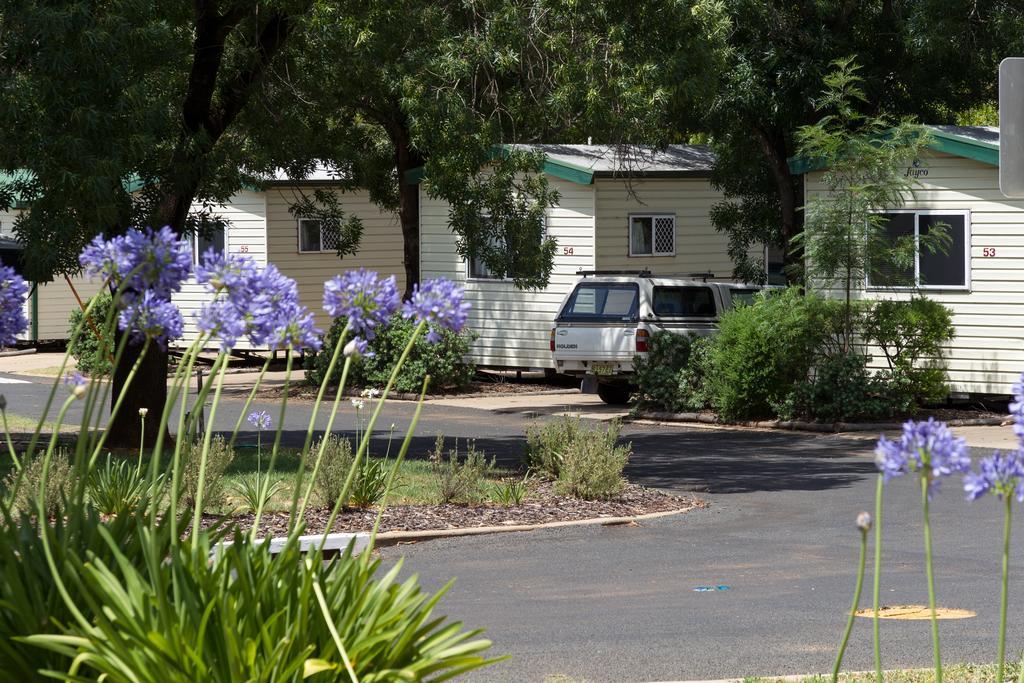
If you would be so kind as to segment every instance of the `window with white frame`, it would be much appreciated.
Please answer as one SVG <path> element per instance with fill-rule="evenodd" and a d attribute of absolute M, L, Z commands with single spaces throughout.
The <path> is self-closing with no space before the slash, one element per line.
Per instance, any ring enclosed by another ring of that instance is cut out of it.
<path fill-rule="evenodd" d="M 226 253 L 226 237 L 225 226 L 222 224 L 212 226 L 207 230 L 197 232 L 192 234 L 191 240 L 193 249 L 193 260 L 196 265 L 200 264 L 208 250 L 213 249 L 216 253 L 221 254 Z"/>
<path fill-rule="evenodd" d="M 315 253 L 336 251 L 340 237 L 336 232 L 324 230 L 320 220 L 300 218 L 298 222 L 298 239 L 299 251 Z"/>
<path fill-rule="evenodd" d="M 888 241 L 894 244 L 901 239 L 913 238 L 914 244 L 914 261 L 912 265 L 902 267 L 889 263 L 876 263 L 867 269 L 867 286 L 876 288 L 969 289 L 970 282 L 970 212 L 966 210 L 893 210 L 882 212 L 884 220 L 881 226 Z M 921 238 L 927 236 L 936 226 L 940 226 L 950 236 L 945 249 L 922 249 Z"/>
<path fill-rule="evenodd" d="M 629 218 L 629 256 L 675 256 L 675 247 L 676 217 L 671 214 L 632 214 Z"/>

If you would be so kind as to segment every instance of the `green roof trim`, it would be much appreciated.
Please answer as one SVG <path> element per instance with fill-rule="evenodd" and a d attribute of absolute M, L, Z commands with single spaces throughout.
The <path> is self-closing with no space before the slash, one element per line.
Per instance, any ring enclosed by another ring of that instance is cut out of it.
<path fill-rule="evenodd" d="M 928 148 L 938 152 L 944 153 L 997 167 L 999 166 L 999 144 L 938 129 L 931 126 L 926 126 L 930 136 Z M 822 169 L 826 166 L 823 159 L 810 159 L 799 156 L 793 156 L 787 160 L 790 172 L 795 175 L 799 175 Z"/>

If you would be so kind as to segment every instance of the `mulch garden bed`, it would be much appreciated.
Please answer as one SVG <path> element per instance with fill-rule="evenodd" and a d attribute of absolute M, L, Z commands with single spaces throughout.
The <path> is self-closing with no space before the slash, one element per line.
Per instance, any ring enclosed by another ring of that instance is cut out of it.
<path fill-rule="evenodd" d="M 470 398 L 511 395 L 578 393 L 578 389 L 540 382 L 526 381 L 489 381 L 473 380 L 465 388 L 426 395 L 425 400 L 448 398 Z M 289 400 L 308 401 L 315 400 L 319 388 L 308 384 L 303 380 L 294 380 L 288 391 Z M 281 399 L 284 393 L 282 386 L 275 386 L 259 390 L 256 395 L 259 399 L 272 401 Z M 414 393 L 392 392 L 389 396 L 389 400 L 419 400 L 419 395 Z M 342 393 L 347 397 L 356 397 L 361 395 L 362 390 L 353 388 Z M 333 398 L 337 387 L 329 387 L 325 396 L 325 401 Z M 243 386 L 236 392 L 246 394 L 252 389 Z M 225 387 L 225 394 L 230 390 Z"/>
<path fill-rule="evenodd" d="M 705 507 L 708 503 L 695 497 L 678 497 L 629 483 L 616 499 L 607 501 L 588 501 L 557 495 L 550 483 L 545 483 L 532 490 L 533 495 L 519 506 L 504 507 L 493 505 L 468 506 L 458 505 L 397 505 L 386 508 L 379 531 L 430 531 L 500 526 L 527 525 L 608 517 L 622 517 Z M 377 516 L 377 508 L 343 510 L 339 515 L 331 531 L 336 532 L 370 531 Z M 259 533 L 261 537 L 286 535 L 288 531 L 288 512 L 269 512 L 262 516 Z M 324 532 L 330 508 L 310 509 L 306 514 L 306 533 L 315 534 Z M 204 515 L 204 523 L 207 527 L 224 523 L 237 524 L 242 531 L 251 529 L 253 514 L 244 514 L 226 518 Z"/>

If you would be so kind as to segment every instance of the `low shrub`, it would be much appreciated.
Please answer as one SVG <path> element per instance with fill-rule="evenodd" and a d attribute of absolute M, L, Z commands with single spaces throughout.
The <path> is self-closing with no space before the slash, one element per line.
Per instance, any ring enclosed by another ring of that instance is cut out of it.
<path fill-rule="evenodd" d="M 797 416 L 829 421 L 837 421 L 886 417 L 893 413 L 895 405 L 885 381 L 873 375 L 867 368 L 870 358 L 860 353 L 852 352 L 822 358 L 815 366 L 812 377 L 797 385 L 789 400 L 776 408 L 779 418 L 790 419 Z"/>
<path fill-rule="evenodd" d="M 571 443 L 577 440 L 581 431 L 581 424 L 578 418 L 564 416 L 544 422 L 536 422 L 528 426 L 526 432 L 527 444 L 523 459 L 528 470 L 536 471 L 549 478 L 556 479 L 559 475 L 564 454 Z"/>
<path fill-rule="evenodd" d="M 395 389 L 401 392 L 421 392 L 424 377 L 430 375 L 429 392 L 463 389 L 471 380 L 475 372 L 475 365 L 466 359 L 475 336 L 470 332 L 456 333 L 446 329 L 437 331 L 442 339 L 436 344 L 427 343 L 425 334 L 420 334 L 396 380 Z M 381 386 L 387 383 L 393 368 L 407 345 L 415 327 L 413 322 L 396 315 L 369 344 L 369 354 L 353 364 L 348 381 L 349 386 Z M 307 380 L 317 386 L 323 381 L 337 341 L 345 325 L 345 320 L 338 318 L 332 325 L 324 341 L 324 346 L 318 354 L 306 358 Z M 343 365 L 339 362 L 329 383 L 336 384 L 340 379 Z"/>
<path fill-rule="evenodd" d="M 522 503 L 528 491 L 528 484 L 529 474 L 521 480 L 513 479 L 495 484 L 492 489 L 494 499 L 502 506 L 507 507 L 520 506 Z"/>
<path fill-rule="evenodd" d="M 115 459 L 108 455 L 102 467 L 93 470 L 89 477 L 87 485 L 87 493 L 90 503 L 103 515 L 122 515 L 134 511 L 149 487 L 149 483 L 145 471 L 140 471 L 136 463 L 130 463 L 124 459 Z M 162 483 L 162 477 L 157 484 Z"/>
<path fill-rule="evenodd" d="M 324 437 L 314 445 L 311 453 L 318 454 L 321 447 L 325 449 L 314 484 L 314 489 L 321 504 L 329 507 L 333 507 L 342 494 L 345 481 L 354 462 L 354 455 L 351 442 L 347 439 L 332 433 Z M 312 468 L 314 458 L 310 458 L 310 468 Z"/>
<path fill-rule="evenodd" d="M 598 426 L 590 429 L 579 428 L 574 439 L 567 446 L 562 456 L 560 471 L 554 486 L 559 493 L 587 500 L 603 500 L 611 498 L 620 493 L 625 484 L 622 473 L 631 454 L 631 444 L 617 445 L 620 433 L 620 424 L 616 420 L 604 429 Z"/>
<path fill-rule="evenodd" d="M 812 294 L 803 295 L 796 287 L 780 293 L 761 292 L 752 305 L 739 307 L 726 312 L 720 320 L 719 330 L 710 349 L 709 391 L 712 404 L 723 419 L 730 420 L 757 418 L 774 414 L 776 407 L 785 403 L 798 384 L 806 380 L 816 359 L 822 352 L 834 347 L 842 322 L 843 308 L 840 302 L 827 300 Z"/>
<path fill-rule="evenodd" d="M 76 360 L 78 370 L 83 374 L 89 376 L 107 376 L 111 374 L 114 342 L 111 334 L 104 334 L 106 317 L 112 305 L 111 295 L 107 292 L 101 292 L 88 301 L 97 300 L 88 317 L 86 324 L 81 325 L 85 316 L 81 308 L 74 308 L 69 318 L 69 339 L 74 338 L 74 342 L 69 344 L 68 351 Z M 75 338 L 75 331 L 80 325 L 80 330 Z"/>
<path fill-rule="evenodd" d="M 234 484 L 234 492 L 242 500 L 245 511 L 254 512 L 259 509 L 265 509 L 270 500 L 283 489 L 282 482 L 269 480 L 266 476 L 259 473 L 248 473 L 237 480 Z"/>
<path fill-rule="evenodd" d="M 708 380 L 711 370 L 711 352 L 713 344 L 713 337 L 696 337 L 691 340 L 689 361 L 686 366 L 680 369 L 676 376 L 677 384 L 677 405 L 679 410 L 685 410 L 694 411 L 703 409 L 709 406 L 711 402 Z"/>
<path fill-rule="evenodd" d="M 212 437 L 207 458 L 205 485 L 203 490 L 204 510 L 213 510 L 223 506 L 225 499 L 225 471 L 234 459 L 235 453 L 233 448 L 220 434 Z M 198 491 L 200 458 L 202 453 L 202 442 L 198 440 L 185 445 L 182 450 L 182 461 L 181 502 L 186 506 L 194 508 Z"/>
<path fill-rule="evenodd" d="M 650 337 L 647 358 L 637 355 L 634 360 L 634 380 L 637 386 L 638 401 L 641 407 L 648 407 L 675 412 L 683 409 L 680 394 L 680 373 L 688 366 L 692 347 L 691 336 L 664 331 L 659 331 Z"/>
<path fill-rule="evenodd" d="M 13 515 L 34 515 L 37 508 L 37 502 L 43 479 L 44 456 L 38 454 L 23 461 L 20 482 L 18 471 L 12 470 L 4 480 L 5 493 Z M 68 453 L 61 448 L 54 452 L 45 483 L 43 498 L 45 502 L 45 514 L 50 518 L 60 516 L 66 502 L 72 491 L 72 468 Z"/>
<path fill-rule="evenodd" d="M 916 296 L 906 301 L 883 300 L 875 303 L 863 318 L 863 334 L 866 341 L 878 347 L 888 363 L 887 376 L 897 388 L 907 393 L 912 400 L 919 402 L 931 402 L 943 400 L 949 393 L 948 378 L 944 363 L 943 346 L 955 337 L 951 311 L 944 305 L 922 296 Z"/>
<path fill-rule="evenodd" d="M 365 456 L 354 476 L 349 501 L 353 506 L 363 508 L 372 506 L 381 500 L 386 492 L 390 469 L 388 460 L 374 460 Z"/>
<path fill-rule="evenodd" d="M 443 435 L 438 434 L 434 449 L 430 455 L 431 470 L 437 489 L 440 504 L 475 504 L 487 496 L 485 486 L 489 475 L 493 473 L 495 466 L 494 458 L 488 461 L 484 453 L 476 449 L 473 441 L 468 442 L 465 455 L 460 462 L 457 439 L 454 448 L 445 453 L 445 441 Z"/>

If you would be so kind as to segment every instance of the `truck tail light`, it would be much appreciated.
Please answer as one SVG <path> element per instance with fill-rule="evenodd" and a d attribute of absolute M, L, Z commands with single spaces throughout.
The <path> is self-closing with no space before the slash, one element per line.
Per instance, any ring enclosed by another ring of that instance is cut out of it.
<path fill-rule="evenodd" d="M 556 329 L 552 328 L 550 332 L 550 351 L 553 352 L 555 351 L 555 345 Z"/>
<path fill-rule="evenodd" d="M 635 348 L 636 352 L 648 352 L 649 348 L 649 331 L 641 328 L 636 331 L 635 342 Z"/>

